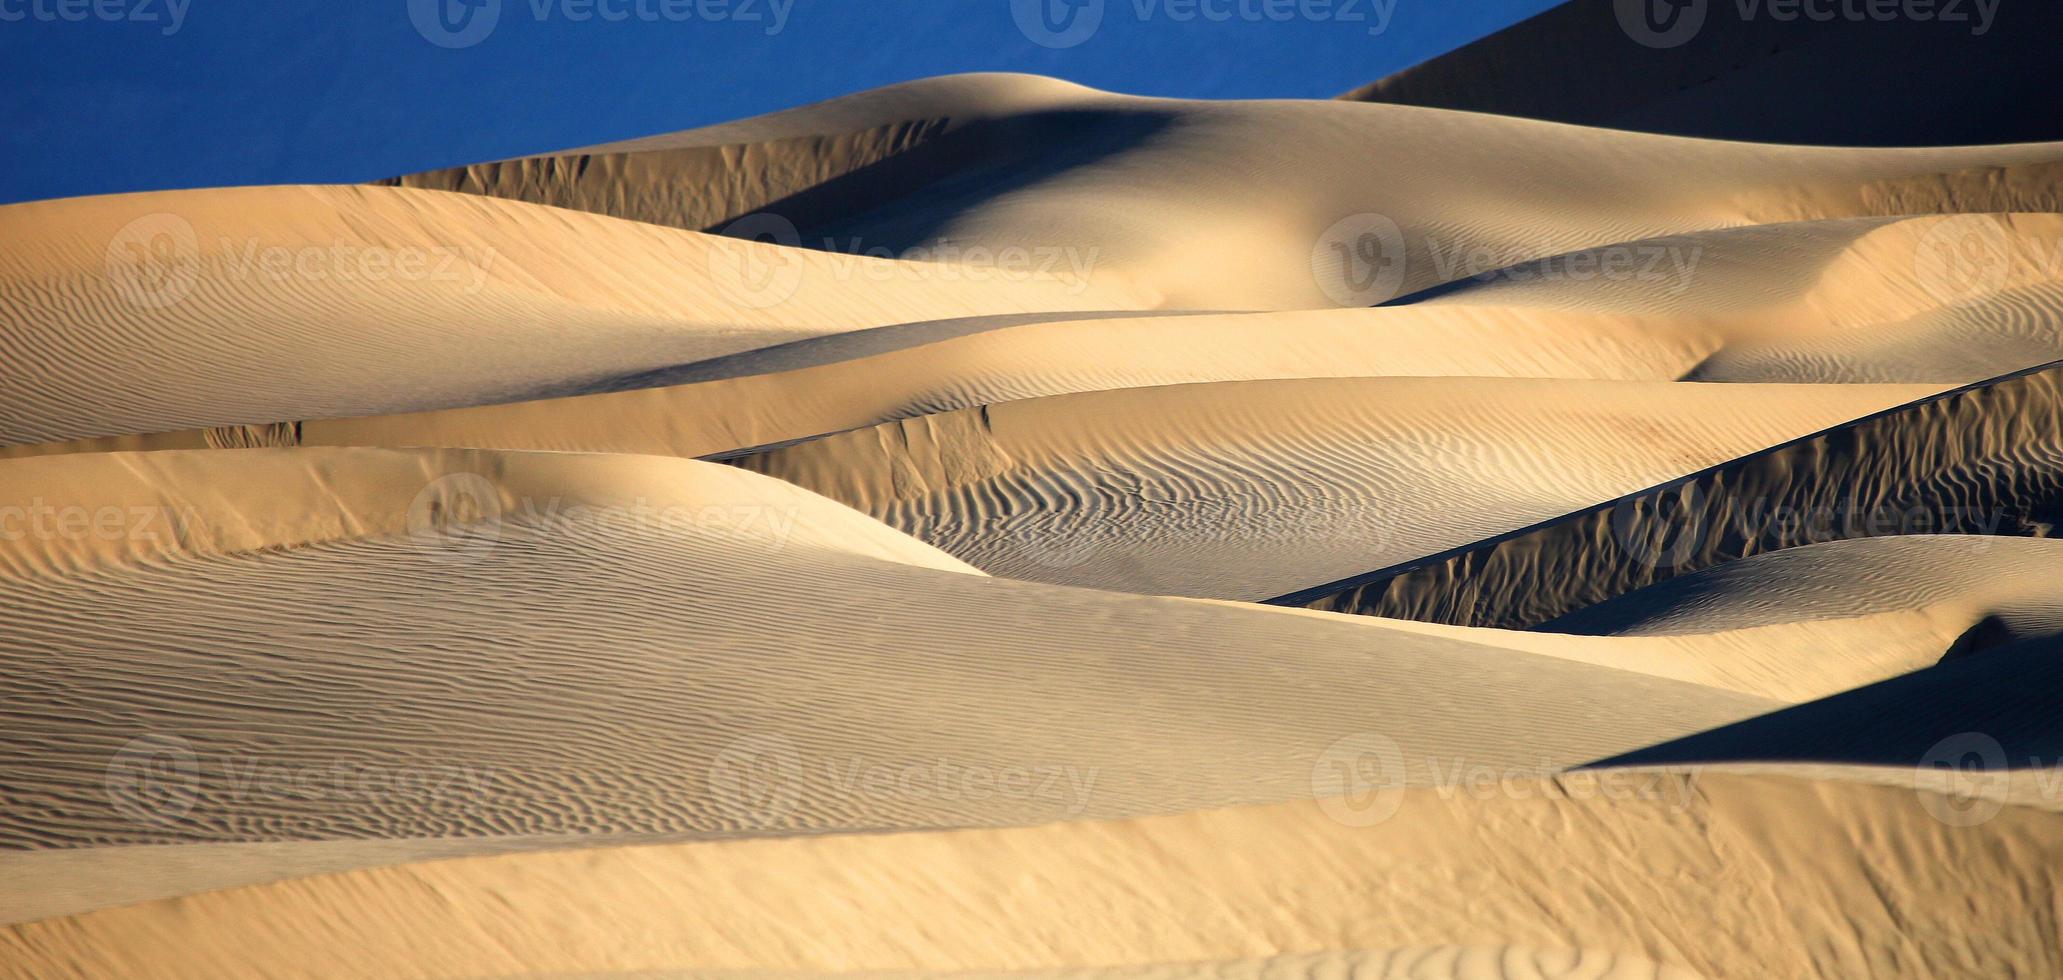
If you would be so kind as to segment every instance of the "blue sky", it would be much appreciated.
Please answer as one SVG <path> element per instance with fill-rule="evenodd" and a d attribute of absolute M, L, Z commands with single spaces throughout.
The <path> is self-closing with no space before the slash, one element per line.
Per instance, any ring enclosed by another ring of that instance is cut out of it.
<path fill-rule="evenodd" d="M 258 183 L 349 181 L 698 126 L 918 77 L 977 70 L 1034 72 L 1137 94 L 1211 98 L 1325 97 L 1439 54 L 1554 5 L 1554 0 L 328 0 L 0 0 L 0 202 L 146 189 Z"/>

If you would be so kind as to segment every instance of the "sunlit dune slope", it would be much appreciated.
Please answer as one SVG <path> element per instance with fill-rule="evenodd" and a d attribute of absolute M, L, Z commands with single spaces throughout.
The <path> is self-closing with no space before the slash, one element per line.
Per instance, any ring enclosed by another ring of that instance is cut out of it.
<path fill-rule="evenodd" d="M 330 964 L 391 976 L 551 975 L 583 971 L 791 969 L 820 974 L 858 970 L 1043 970 L 1066 976 L 1209 976 L 1211 961 L 1271 959 L 1223 969 L 1230 976 L 1331 976 L 1390 963 L 1388 950 L 1418 950 L 1415 972 L 1365 975 L 1444 978 L 2054 974 L 2058 912 L 2046 901 L 2063 860 L 2052 813 L 2008 805 L 1977 826 L 1953 826 L 1935 817 L 1948 800 L 1910 788 L 1834 779 L 1633 772 L 1447 791 L 1427 789 L 1327 801 L 1015 829 L 696 844 L 473 858 L 303 879 L 12 927 L 0 933 L 6 960 L 31 970 L 101 973 L 145 968 L 167 977 L 317 971 Z M 1491 947 L 1466 956 L 1442 946 Z"/>

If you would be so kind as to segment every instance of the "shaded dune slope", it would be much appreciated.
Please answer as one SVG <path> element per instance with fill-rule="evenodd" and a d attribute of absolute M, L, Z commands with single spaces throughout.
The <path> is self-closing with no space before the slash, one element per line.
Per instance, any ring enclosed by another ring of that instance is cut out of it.
<path fill-rule="evenodd" d="M 1779 7 L 1717 2 L 1650 4 L 1614 0 L 1571 0 L 1505 30 L 1340 96 L 1345 99 L 1531 117 L 1584 125 L 1736 140 L 1887 146 L 2006 143 L 2063 138 L 2056 117 L 2024 99 L 2024 92 L 2063 86 L 2063 73 L 2045 47 L 2063 28 L 2063 11 L 2048 4 L 1943 4 L 1920 7 L 1810 6 L 1786 18 Z"/>
<path fill-rule="evenodd" d="M 1853 537 L 1918 533 L 2049 535 L 2063 514 L 2063 435 L 2056 426 L 2063 415 L 2063 370 L 2053 365 L 1958 389 L 1779 445 L 1540 525 L 1486 539 L 1453 551 L 1270 600 L 1279 604 L 1460 624 L 1522 629 L 1671 577 L 1781 548 Z"/>
<path fill-rule="evenodd" d="M 1752 760 L 1914 767 L 1964 773 L 1968 796 L 1990 784 L 2005 784 L 2009 770 L 2037 770 L 2045 777 L 2036 785 L 2051 800 L 2063 786 L 2063 724 L 2055 709 L 2063 695 L 2063 643 L 2044 637 L 1949 660 L 1928 668 L 1723 727 L 1606 759 L 1600 765 L 1670 765 Z M 1968 812 L 1973 800 L 1960 801 L 1957 812 Z"/>

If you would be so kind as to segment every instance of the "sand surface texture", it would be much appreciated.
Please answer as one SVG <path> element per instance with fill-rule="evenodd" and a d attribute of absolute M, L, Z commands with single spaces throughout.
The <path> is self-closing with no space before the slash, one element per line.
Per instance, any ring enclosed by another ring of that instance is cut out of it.
<path fill-rule="evenodd" d="M 0 206 L 0 810 L 0 976 L 1439 978 L 1958 977 L 2063 975 L 2063 544 L 2063 142 L 1896 149 L 1738 143 L 1569 125 L 1435 64 L 1341 101 L 1181 102 L 1005 74 L 932 78 L 700 130 L 348 186 L 227 187 Z"/>

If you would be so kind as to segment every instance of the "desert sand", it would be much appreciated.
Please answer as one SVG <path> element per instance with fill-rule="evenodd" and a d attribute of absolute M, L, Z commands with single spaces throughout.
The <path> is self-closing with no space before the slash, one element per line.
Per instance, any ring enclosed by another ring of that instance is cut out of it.
<path fill-rule="evenodd" d="M 2056 880 L 2063 865 L 2063 586 L 2053 531 L 2063 519 L 2063 143 L 1867 148 L 1723 142 L 1439 108 L 1439 64 L 1342 101 L 1206 102 L 1127 96 L 1024 75 L 932 78 L 709 128 L 355 185 L 200 189 L 1 206 L 0 330 L 0 976 L 1947 977 L 2063 973 Z"/>

